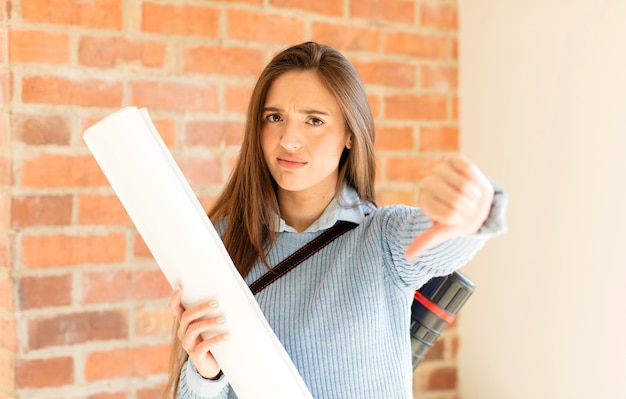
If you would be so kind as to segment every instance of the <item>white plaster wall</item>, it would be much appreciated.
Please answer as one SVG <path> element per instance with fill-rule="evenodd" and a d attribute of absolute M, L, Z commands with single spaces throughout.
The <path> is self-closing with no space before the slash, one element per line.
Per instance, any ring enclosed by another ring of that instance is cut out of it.
<path fill-rule="evenodd" d="M 464 271 L 477 284 L 477 290 L 461 312 L 460 325 L 461 342 L 459 375 L 462 399 L 518 398 L 617 399 L 626 397 L 626 0 L 460 0 L 460 98 L 461 150 L 477 162 L 488 175 L 502 184 L 510 194 L 509 233 L 489 243 Z"/>

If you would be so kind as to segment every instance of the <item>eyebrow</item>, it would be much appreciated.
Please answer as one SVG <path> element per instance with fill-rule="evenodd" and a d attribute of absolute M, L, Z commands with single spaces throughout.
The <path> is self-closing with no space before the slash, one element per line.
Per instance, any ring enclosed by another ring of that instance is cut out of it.
<path fill-rule="evenodd" d="M 301 114 L 313 114 L 324 115 L 328 116 L 330 114 L 328 112 L 312 109 L 302 109 L 298 111 Z M 262 111 L 263 112 L 284 112 L 284 110 L 276 107 L 264 107 Z"/>

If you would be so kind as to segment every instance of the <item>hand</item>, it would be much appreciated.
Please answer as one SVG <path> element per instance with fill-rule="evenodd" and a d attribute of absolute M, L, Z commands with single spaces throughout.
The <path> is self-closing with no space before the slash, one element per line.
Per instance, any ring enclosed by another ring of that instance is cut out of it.
<path fill-rule="evenodd" d="M 200 304 L 186 311 L 181 302 L 182 291 L 182 287 L 179 286 L 172 295 L 169 302 L 169 308 L 179 322 L 179 327 L 177 335 L 181 342 L 183 349 L 188 353 L 200 375 L 205 378 L 210 379 L 214 379 L 220 373 L 220 367 L 211 353 L 211 348 L 216 344 L 229 338 L 229 334 L 224 332 L 222 325 L 226 320 L 224 316 L 215 314 L 218 307 L 217 301 L 211 301 Z"/>
<path fill-rule="evenodd" d="M 492 205 L 494 194 L 493 185 L 478 168 L 475 164 L 461 154 L 452 154 L 445 157 L 440 163 L 436 165 L 428 176 L 423 179 L 419 197 L 418 205 L 433 222 L 433 226 L 415 238 L 406 251 L 407 258 L 413 258 L 419 255 L 427 249 L 454 237 L 474 233 L 478 231 L 488 216 Z"/>

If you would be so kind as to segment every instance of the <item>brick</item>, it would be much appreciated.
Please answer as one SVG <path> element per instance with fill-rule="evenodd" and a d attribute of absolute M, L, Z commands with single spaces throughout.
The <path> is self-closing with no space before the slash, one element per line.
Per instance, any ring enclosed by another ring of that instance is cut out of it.
<path fill-rule="evenodd" d="M 164 44 L 153 42 L 148 42 L 132 41 L 125 38 L 93 37 L 82 37 L 79 42 L 78 57 L 78 62 L 82 65 L 103 68 L 111 68 L 122 65 L 137 65 L 142 67 L 151 68 L 163 67 L 165 60 L 166 49 Z"/>
<path fill-rule="evenodd" d="M 12 263 L 11 260 L 12 256 L 11 247 L 11 239 L 6 235 L 0 235 L 0 270 L 4 269 L 8 269 L 12 267 Z"/>
<path fill-rule="evenodd" d="M 65 64 L 69 63 L 70 57 L 70 35 L 63 33 L 56 33 L 43 31 L 23 30 L 9 30 L 9 58 L 11 63 L 34 63 L 57 64 Z"/>
<path fill-rule="evenodd" d="M 57 115 L 25 114 L 14 114 L 12 117 L 12 134 L 15 141 L 34 146 L 43 145 L 57 145 L 66 146 L 70 144 L 71 137 L 70 120 L 68 116 Z"/>
<path fill-rule="evenodd" d="M 85 368 L 85 376 L 88 381 L 126 377 L 142 377 L 159 373 L 166 373 L 168 369 L 170 345 L 163 345 L 161 346 L 150 346 L 135 348 L 131 348 L 117 349 L 91 353 L 87 356 Z"/>
<path fill-rule="evenodd" d="M 398 204 L 404 204 L 408 205 L 417 206 L 416 195 L 415 190 L 394 190 L 386 189 L 377 193 L 376 196 L 378 205 L 382 206 Z"/>
<path fill-rule="evenodd" d="M 425 355 L 423 361 L 425 362 L 435 360 L 444 360 L 445 357 L 446 341 L 443 337 L 440 337 L 428 351 Z"/>
<path fill-rule="evenodd" d="M 125 233 L 111 233 L 106 235 L 88 235 L 84 236 L 62 235 L 28 235 L 23 238 L 22 248 L 23 252 L 22 256 L 24 266 L 28 268 L 40 268 L 86 264 L 119 263 L 125 259 Z"/>
<path fill-rule="evenodd" d="M 93 394 L 88 396 L 87 399 L 127 399 L 127 397 L 126 392 L 115 392 L 113 393 L 109 392 L 105 392 L 103 393 L 99 393 Z M 154 396 L 155 398 L 158 396 Z"/>
<path fill-rule="evenodd" d="M 8 121 L 9 119 L 7 113 L 2 113 L 4 114 L 0 114 L 0 148 L 6 147 L 7 146 L 9 142 L 8 137 L 8 127 L 9 123 Z"/>
<path fill-rule="evenodd" d="M 346 24 L 336 24 L 321 22 L 313 22 L 312 27 L 312 40 L 326 44 L 340 51 L 360 51 L 375 52 L 379 50 L 381 32 L 377 29 L 358 27 Z"/>
<path fill-rule="evenodd" d="M 226 111 L 231 113 L 246 114 L 253 89 L 253 87 L 249 86 L 239 86 L 241 85 L 234 86 L 230 85 L 226 86 L 225 99 L 225 105 Z"/>
<path fill-rule="evenodd" d="M 72 299 L 72 275 L 65 275 L 43 276 L 24 277 L 19 280 L 19 301 L 20 309 L 27 309 L 40 308 L 71 305 Z"/>
<path fill-rule="evenodd" d="M 11 102 L 13 94 L 12 86 L 12 78 L 10 72 L 0 73 L 0 105 L 7 105 Z"/>
<path fill-rule="evenodd" d="M 93 0 L 87 1 L 65 0 L 23 0 L 18 4 L 21 4 L 21 13 L 22 19 L 28 22 L 41 23 L 46 23 L 81 26 L 91 28 L 95 28 L 121 30 L 123 22 L 122 13 L 123 0 Z"/>
<path fill-rule="evenodd" d="M 174 319 L 169 310 L 164 308 L 160 309 L 140 309 L 135 312 L 135 334 L 140 337 L 154 337 L 169 338 L 171 337 Z"/>
<path fill-rule="evenodd" d="M 421 25 L 425 27 L 434 28 L 438 30 L 458 30 L 458 8 L 456 3 L 422 3 L 421 7 L 420 20 Z"/>
<path fill-rule="evenodd" d="M 397 151 L 414 149 L 414 139 L 413 128 L 408 126 L 397 127 L 395 126 L 384 126 L 378 126 L 376 133 L 375 149 L 385 151 Z"/>
<path fill-rule="evenodd" d="M 154 387 L 150 387 L 139 389 L 137 389 L 136 398 L 139 399 L 152 399 L 161 397 L 163 392 L 165 388 L 164 384 L 163 386 Z"/>
<path fill-rule="evenodd" d="M 185 5 L 176 5 L 158 4 L 147 2 L 142 4 L 142 30 L 145 32 L 157 33 L 171 35 L 194 36 L 200 36 L 214 38 L 218 37 L 219 33 L 220 10 L 208 7 Z"/>
<path fill-rule="evenodd" d="M 207 154 L 203 156 L 187 157 L 176 160 L 186 178 L 192 187 L 204 186 L 222 183 L 222 170 L 221 159 L 217 156 Z"/>
<path fill-rule="evenodd" d="M 0 275 L 0 310 L 12 310 L 13 306 L 12 295 L 13 288 L 12 279 L 10 275 L 6 273 L 2 272 Z"/>
<path fill-rule="evenodd" d="M 390 32 L 385 35 L 385 41 L 384 52 L 390 54 L 402 54 L 425 59 L 449 59 L 451 51 L 450 38 L 438 35 L 413 34 L 400 32 L 398 33 Z"/>
<path fill-rule="evenodd" d="M 159 134 L 168 148 L 176 148 L 176 132 L 175 123 L 173 119 L 169 118 L 162 118 L 160 119 L 153 119 L 153 122 Z"/>
<path fill-rule="evenodd" d="M 422 87 L 428 89 L 437 89 L 449 91 L 458 89 L 458 71 L 456 66 L 432 66 L 428 65 L 421 68 L 421 79 Z"/>
<path fill-rule="evenodd" d="M 378 85 L 409 88 L 415 86 L 415 78 L 416 72 L 414 66 L 406 63 L 383 61 L 363 61 L 353 60 L 353 64 L 358 71 L 365 85 Z"/>
<path fill-rule="evenodd" d="M 200 195 L 198 198 L 202 207 L 205 211 L 207 214 L 206 210 L 212 209 L 217 200 L 217 197 L 213 195 L 208 195 L 204 194 L 206 195 Z M 230 167 L 229 172 L 233 169 L 231 168 Z"/>
<path fill-rule="evenodd" d="M 406 0 L 388 0 L 384 1 L 374 0 L 360 0 L 350 2 L 350 17 L 363 18 L 375 21 L 388 21 L 408 24 L 412 24 L 414 20 L 414 1 Z"/>
<path fill-rule="evenodd" d="M 451 358 L 456 360 L 457 358 L 458 360 L 458 356 L 460 345 L 460 343 L 458 335 L 454 335 L 450 338 L 449 345 L 451 349 L 450 351 L 451 353 Z M 451 326 L 447 327 L 450 328 L 450 327 Z"/>
<path fill-rule="evenodd" d="M 14 391 L 14 381 L 15 383 L 14 372 L 15 368 L 14 364 L 14 360 L 12 355 L 8 353 L 4 353 L 0 352 L 0 399 L 14 399 L 14 396 L 7 396 Z"/>
<path fill-rule="evenodd" d="M 11 226 L 10 219 L 11 221 L 10 211 L 10 207 L 11 199 L 10 194 L 0 193 L 0 229 L 7 229 Z"/>
<path fill-rule="evenodd" d="M 459 148 L 459 143 L 458 128 L 449 126 L 442 126 L 432 127 L 424 126 L 420 128 L 419 150 L 423 152 L 432 151 L 457 151 Z"/>
<path fill-rule="evenodd" d="M 249 49 L 245 48 L 229 48 L 205 46 L 197 47 L 186 49 L 182 52 L 182 71 L 186 73 L 217 74 L 231 76 L 238 76 L 257 77 L 261 72 L 265 63 L 264 52 L 260 50 Z"/>
<path fill-rule="evenodd" d="M 389 181 L 417 182 L 426 176 L 439 161 L 439 158 L 427 157 L 388 157 L 387 162 L 386 174 L 385 178 Z"/>
<path fill-rule="evenodd" d="M 7 351 L 11 353 L 15 353 L 17 349 L 16 324 L 14 318 L 0 318 L 0 331 L 2 331 L 2 334 L 0 334 L 0 349 Z M 1 390 L 2 385 L 0 385 Z"/>
<path fill-rule="evenodd" d="M 0 187 L 8 187 L 12 185 L 13 181 L 12 161 L 10 157 L 4 156 L 0 156 Z"/>
<path fill-rule="evenodd" d="M 45 188 L 62 187 L 85 187 L 110 186 L 101 170 L 94 159 L 91 155 L 80 156 L 56 154 L 40 154 L 24 160 L 21 166 L 21 185 L 24 187 Z"/>
<path fill-rule="evenodd" d="M 22 99 L 24 103 L 35 103 L 55 105 L 74 105 L 84 107 L 100 107 L 119 108 L 122 104 L 122 83 L 115 81 L 108 81 L 96 79 L 78 78 L 69 78 L 49 76 L 34 76 L 22 78 Z"/>
<path fill-rule="evenodd" d="M 228 157 L 227 161 L 229 169 L 228 171 L 228 175 L 231 175 L 236 165 L 236 164 L 238 157 L 233 155 L 234 156 Z"/>
<path fill-rule="evenodd" d="M 122 205 L 117 196 L 113 195 L 96 195 L 84 194 L 78 196 L 78 221 L 80 224 L 93 225 L 106 225 L 113 226 L 117 225 L 128 226 L 132 226 L 133 224 L 125 209 Z"/>
<path fill-rule="evenodd" d="M 188 112 L 198 111 L 209 112 L 218 112 L 218 89 L 216 85 L 207 83 L 203 84 L 189 84 L 169 82 L 163 82 L 141 81 L 131 83 L 131 102 L 139 107 L 145 107 L 149 109 Z"/>
<path fill-rule="evenodd" d="M 457 388 L 457 370 L 453 367 L 444 367 L 440 368 L 434 369 L 423 375 L 421 387 L 424 391 L 447 390 L 452 390 Z"/>
<path fill-rule="evenodd" d="M 56 387 L 74 383 L 74 360 L 70 357 L 51 357 L 53 358 L 27 360 L 21 359 L 16 360 L 15 369 L 15 385 L 17 389 Z"/>
<path fill-rule="evenodd" d="M 403 94 L 388 96 L 385 100 L 386 117 L 393 119 L 428 120 L 445 120 L 447 117 L 447 105 L 448 101 L 446 96 L 442 95 L 425 95 Z"/>
<path fill-rule="evenodd" d="M 380 97 L 374 94 L 368 94 L 368 101 L 370 104 L 371 109 L 373 117 L 377 118 L 381 116 L 381 101 Z"/>
<path fill-rule="evenodd" d="M 167 298 L 171 293 L 172 290 L 160 269 L 156 268 L 148 270 L 143 269 L 137 270 L 130 269 L 101 272 L 92 272 L 84 274 L 82 284 L 82 303 L 111 303 L 132 300 L 138 301 Z"/>
<path fill-rule="evenodd" d="M 332 16 L 341 16 L 343 13 L 343 0 L 319 0 L 315 1 L 305 0 L 270 0 L 270 5 L 277 7 L 281 7 L 295 9 L 299 11 L 303 11 L 310 12 Z"/>
<path fill-rule="evenodd" d="M 378 183 L 382 182 L 384 180 L 382 176 L 383 176 L 383 173 L 384 169 L 382 165 L 383 165 L 385 158 L 380 157 L 382 156 L 377 155 L 375 158 L 375 182 Z"/>
<path fill-rule="evenodd" d="M 135 258 L 148 258 L 153 259 L 153 257 L 149 249 L 145 243 L 145 242 L 139 233 L 138 233 L 136 234 L 135 235 L 135 243 L 134 247 L 133 254 Z"/>
<path fill-rule="evenodd" d="M 457 38 L 453 38 L 451 41 L 451 58 L 454 60 L 458 60 L 458 54 L 459 50 L 458 45 L 458 40 Z"/>
<path fill-rule="evenodd" d="M 19 228 L 36 226 L 67 225 L 71 223 L 73 199 L 71 195 L 29 195 L 13 197 L 11 203 L 11 226 L 15 228 Z"/>
<path fill-rule="evenodd" d="M 453 96 L 451 100 L 451 118 L 454 122 L 459 120 L 459 101 L 458 96 Z"/>
<path fill-rule="evenodd" d="M 245 125 L 243 122 L 228 121 L 191 121 L 186 124 L 185 145 L 189 147 L 219 147 L 223 144 L 227 146 L 240 146 L 243 140 L 243 136 Z"/>
<path fill-rule="evenodd" d="M 47 318 L 40 318 L 28 321 L 28 346 L 31 350 L 57 346 L 64 346 L 96 341 L 123 339 L 128 337 L 128 325 L 127 320 L 128 316 L 125 311 L 108 310 L 106 311 L 72 313 L 59 315 Z"/>
<path fill-rule="evenodd" d="M 265 43 L 290 45 L 294 43 L 299 43 L 305 40 L 305 27 L 304 23 L 301 19 L 263 13 L 257 13 L 249 11 L 239 10 L 227 10 L 227 34 L 229 38 Z"/>

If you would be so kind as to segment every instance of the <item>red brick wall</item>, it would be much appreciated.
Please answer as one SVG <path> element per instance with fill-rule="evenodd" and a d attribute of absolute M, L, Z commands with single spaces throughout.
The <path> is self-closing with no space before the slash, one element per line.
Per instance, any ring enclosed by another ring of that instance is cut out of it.
<path fill-rule="evenodd" d="M 166 1 L 130 0 L 0 0 L 0 334 L 0 398 L 145 399 L 157 397 L 165 380 L 171 320 L 165 308 L 170 289 L 82 141 L 82 132 L 95 121 L 128 104 L 148 108 L 159 130 L 204 204 L 209 205 L 224 183 L 240 143 L 247 98 L 257 75 L 272 55 L 284 47 L 310 39 L 330 44 L 345 53 L 356 65 L 367 86 L 377 123 L 378 198 L 381 203 L 415 203 L 417 182 L 442 152 L 457 150 L 457 6 L 455 0 L 317 0 Z M 423 398 L 449 399 L 456 398 L 456 333 L 450 327 L 417 374 L 415 391 Z"/>

